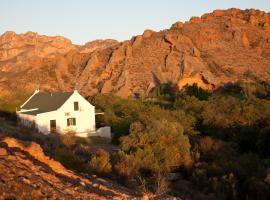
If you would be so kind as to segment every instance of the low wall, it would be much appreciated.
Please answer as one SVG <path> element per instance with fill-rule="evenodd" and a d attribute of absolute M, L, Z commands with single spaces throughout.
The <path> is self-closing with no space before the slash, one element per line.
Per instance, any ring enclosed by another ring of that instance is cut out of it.
<path fill-rule="evenodd" d="M 106 138 L 110 139 L 112 138 L 111 131 L 111 127 L 107 126 L 106 127 L 102 127 L 98 129 L 94 132 L 89 135 L 92 136 L 97 136 Z"/>

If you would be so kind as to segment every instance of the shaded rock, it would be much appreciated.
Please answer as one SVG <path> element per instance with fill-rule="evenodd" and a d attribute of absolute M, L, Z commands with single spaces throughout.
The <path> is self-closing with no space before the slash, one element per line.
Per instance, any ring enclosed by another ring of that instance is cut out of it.
<path fill-rule="evenodd" d="M 0 156 L 6 156 L 7 154 L 7 150 L 4 148 L 0 148 Z"/>

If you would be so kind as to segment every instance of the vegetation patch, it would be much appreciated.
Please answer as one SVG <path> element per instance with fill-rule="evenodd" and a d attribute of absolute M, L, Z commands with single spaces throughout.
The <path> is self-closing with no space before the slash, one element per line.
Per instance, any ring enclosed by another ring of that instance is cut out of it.
<path fill-rule="evenodd" d="M 97 119 L 98 123 L 111 126 L 114 136 L 112 142 L 98 137 L 90 138 L 78 138 L 72 132 L 63 136 L 55 134 L 51 134 L 47 136 L 39 134 L 30 129 L 19 127 L 14 127 L 14 122 L 2 123 L 1 128 L 10 130 L 9 134 L 20 139 L 35 141 L 41 145 L 47 155 L 59 161 L 66 167 L 80 172 L 113 178 L 128 187 L 144 193 L 153 193 L 158 198 L 163 199 L 167 193 L 190 199 L 270 199 L 270 193 L 269 185 L 270 153 L 269 145 L 270 139 L 270 82 L 261 82 L 246 83 L 240 82 L 228 84 L 212 92 L 199 88 L 195 83 L 191 86 L 186 86 L 180 91 L 176 91 L 171 84 L 162 85 L 155 89 L 149 98 L 131 99 L 125 99 L 109 94 L 99 94 L 89 98 L 89 101 L 105 114 Z"/>

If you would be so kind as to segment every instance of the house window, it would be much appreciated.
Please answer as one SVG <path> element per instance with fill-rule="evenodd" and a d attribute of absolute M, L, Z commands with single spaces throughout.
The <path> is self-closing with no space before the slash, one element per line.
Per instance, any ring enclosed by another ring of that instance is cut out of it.
<path fill-rule="evenodd" d="M 79 103 L 78 102 L 74 102 L 74 110 L 77 111 L 79 110 Z"/>
<path fill-rule="evenodd" d="M 74 118 L 68 118 L 67 121 L 67 126 L 76 126 L 76 119 Z"/>
<path fill-rule="evenodd" d="M 56 132 L 56 120 L 50 120 L 50 132 Z"/>

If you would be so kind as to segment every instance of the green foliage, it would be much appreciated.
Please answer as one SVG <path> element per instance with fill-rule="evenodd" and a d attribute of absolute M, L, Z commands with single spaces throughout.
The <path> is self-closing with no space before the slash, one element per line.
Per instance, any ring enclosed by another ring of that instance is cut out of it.
<path fill-rule="evenodd" d="M 270 139 L 269 129 L 270 125 L 270 84 L 266 82 L 256 82 L 248 83 L 239 82 L 226 85 L 212 92 L 199 88 L 196 84 L 184 87 L 182 91 L 176 92 L 173 84 L 163 84 L 153 90 L 150 98 L 138 99 L 129 98 L 125 99 L 109 94 L 99 94 L 88 99 L 99 109 L 105 113 L 98 118 L 99 123 L 111 126 L 114 136 L 113 142 L 119 145 L 119 150 L 111 156 L 105 150 L 99 150 L 90 157 L 89 147 L 93 144 L 109 144 L 100 141 L 100 138 L 88 140 L 76 138 L 72 133 L 64 136 L 55 135 L 45 136 L 29 134 L 29 130 L 22 131 L 21 137 L 27 140 L 34 140 L 41 144 L 50 156 L 62 162 L 66 167 L 82 172 L 97 173 L 103 175 L 111 175 L 115 172 L 134 189 L 140 188 L 144 191 L 155 191 L 159 198 L 169 189 L 174 189 L 168 180 L 169 175 L 172 171 L 181 174 L 180 182 L 184 183 L 184 187 L 191 187 L 186 190 L 188 194 L 187 199 L 196 199 L 192 193 L 200 193 L 202 199 L 270 199 L 269 185 L 270 181 L 270 151 L 269 147 Z"/>
<path fill-rule="evenodd" d="M 270 97 L 270 82 L 268 82 L 262 81 L 264 82 L 255 83 L 256 91 L 255 93 L 256 97 L 260 98 L 261 99 L 268 99 L 269 101 Z"/>
<path fill-rule="evenodd" d="M 171 83 L 166 83 L 162 84 L 158 86 L 153 89 L 149 96 L 153 98 L 168 99 L 172 100 L 175 96 L 177 90 L 176 86 Z"/>
<path fill-rule="evenodd" d="M 148 102 L 144 103 L 144 102 L 140 100 L 128 99 L 123 99 L 119 97 L 112 95 L 97 95 L 91 99 L 91 102 L 99 108 L 105 111 L 104 118 L 104 123 L 110 125 L 114 134 L 113 142 L 118 143 L 121 136 L 124 136 L 129 134 L 130 125 L 136 121 L 143 121 L 145 122 L 154 120 L 167 119 L 172 121 L 177 122 L 184 126 L 184 132 L 188 134 L 193 134 L 197 133 L 192 128 L 195 123 L 195 119 L 190 115 L 188 115 L 184 112 L 180 110 L 171 111 L 169 110 L 163 109 L 156 105 L 149 104 Z"/>
<path fill-rule="evenodd" d="M 70 169 L 72 169 L 81 172 L 85 172 L 86 166 L 82 159 L 81 159 L 77 156 L 76 156 L 72 150 L 61 147 L 57 147 L 59 148 L 56 148 L 54 153 L 55 155 L 55 159 L 59 161 L 66 167 Z"/>
<path fill-rule="evenodd" d="M 91 103 L 97 107 L 98 108 L 104 111 L 105 115 L 104 116 L 104 123 L 110 125 L 112 129 L 112 131 L 116 133 L 114 139 L 115 142 L 118 142 L 118 139 L 123 135 L 127 135 L 129 131 L 129 127 L 130 125 L 138 116 L 145 107 L 140 101 L 132 99 L 123 99 L 119 97 L 110 94 L 104 95 L 95 95 L 92 99 L 90 99 Z"/>
<path fill-rule="evenodd" d="M 230 96 L 218 96 L 211 97 L 207 103 L 202 114 L 205 124 L 209 124 L 223 128 L 230 128 L 238 125 L 243 126 L 247 126 L 260 123 L 263 124 L 268 124 L 270 118 L 268 114 L 270 110 L 270 103 L 269 101 L 251 98 L 252 99 L 243 100 Z"/>
<path fill-rule="evenodd" d="M 261 82 L 257 82 L 247 83 L 243 82 L 229 83 L 225 85 L 221 88 L 219 88 L 218 93 L 224 96 L 231 96 L 236 97 L 242 99 L 247 99 L 256 97 L 262 99 L 269 99 L 270 93 L 270 86 L 269 82 L 265 82 L 263 81 Z"/>
<path fill-rule="evenodd" d="M 120 145 L 120 149 L 115 157 L 114 167 L 121 176 L 127 177 L 127 181 L 137 179 L 137 184 L 143 184 L 142 188 L 158 191 L 157 183 L 163 183 L 161 188 L 165 188 L 169 185 L 164 183 L 169 172 L 186 169 L 186 172 L 182 174 L 185 180 L 195 185 L 194 187 L 203 192 L 207 198 L 218 199 L 254 199 L 263 195 L 261 191 L 268 191 L 266 185 L 269 178 L 267 171 L 270 165 L 269 149 L 270 103 L 269 99 L 270 89 L 270 84 L 266 82 L 258 82 L 248 83 L 239 82 L 226 85 L 211 93 L 200 88 L 195 84 L 184 88 L 180 92 L 175 92 L 170 84 L 155 88 L 149 99 L 123 99 L 110 95 L 96 95 L 91 101 L 101 109 L 105 111 L 104 122 L 111 126 Z"/>
<path fill-rule="evenodd" d="M 75 132 L 68 132 L 65 134 L 61 135 L 61 140 L 64 145 L 69 148 L 73 147 L 76 143 L 76 139 Z"/>
<path fill-rule="evenodd" d="M 181 166 L 188 166 L 191 164 L 190 145 L 188 137 L 183 134 L 183 127 L 178 123 L 168 121 L 163 119 L 161 120 L 153 120 L 145 122 L 134 122 L 131 126 L 129 135 L 121 138 L 121 143 L 120 147 L 121 149 L 118 153 L 119 161 L 116 165 L 116 168 L 119 174 L 123 175 L 129 178 L 136 178 L 143 177 L 147 180 L 147 184 L 151 184 L 151 178 L 155 177 L 155 190 L 158 195 L 160 195 L 164 193 L 166 189 L 165 175 L 172 170 Z M 149 177 L 149 173 L 154 175 Z"/>
<path fill-rule="evenodd" d="M 174 103 L 174 108 L 178 110 L 181 109 L 186 113 L 192 117 L 194 117 L 195 121 L 201 121 L 202 119 L 202 114 L 204 107 L 206 103 L 206 101 L 201 101 L 197 98 L 194 96 L 182 96 L 184 97 L 177 98 Z"/>
<path fill-rule="evenodd" d="M 103 175 L 105 175 L 111 173 L 112 169 L 112 166 L 110 162 L 110 157 L 109 153 L 102 149 L 98 149 L 96 153 L 93 155 L 92 156 L 89 162 L 90 169 L 97 173 Z"/>
<path fill-rule="evenodd" d="M 163 172 L 169 172 L 172 168 L 177 167 L 182 165 L 186 165 L 190 164 L 190 146 L 189 141 L 187 136 L 183 135 L 183 127 L 176 123 L 163 120 L 161 121 L 156 121 L 148 122 L 146 126 L 139 122 L 136 122 L 131 125 L 130 131 L 130 135 L 122 138 L 121 143 L 121 147 L 122 151 L 128 155 L 132 155 L 140 161 L 141 168 L 150 170 L 156 172 L 162 171 Z"/>
<path fill-rule="evenodd" d="M 190 86 L 191 85 L 186 85 L 178 94 L 178 98 L 180 98 L 184 96 L 193 96 L 199 99 L 200 100 L 207 100 L 211 95 L 211 93 L 207 90 L 205 90 L 199 87 L 198 86 L 196 83 L 192 83 L 194 84 Z"/>

